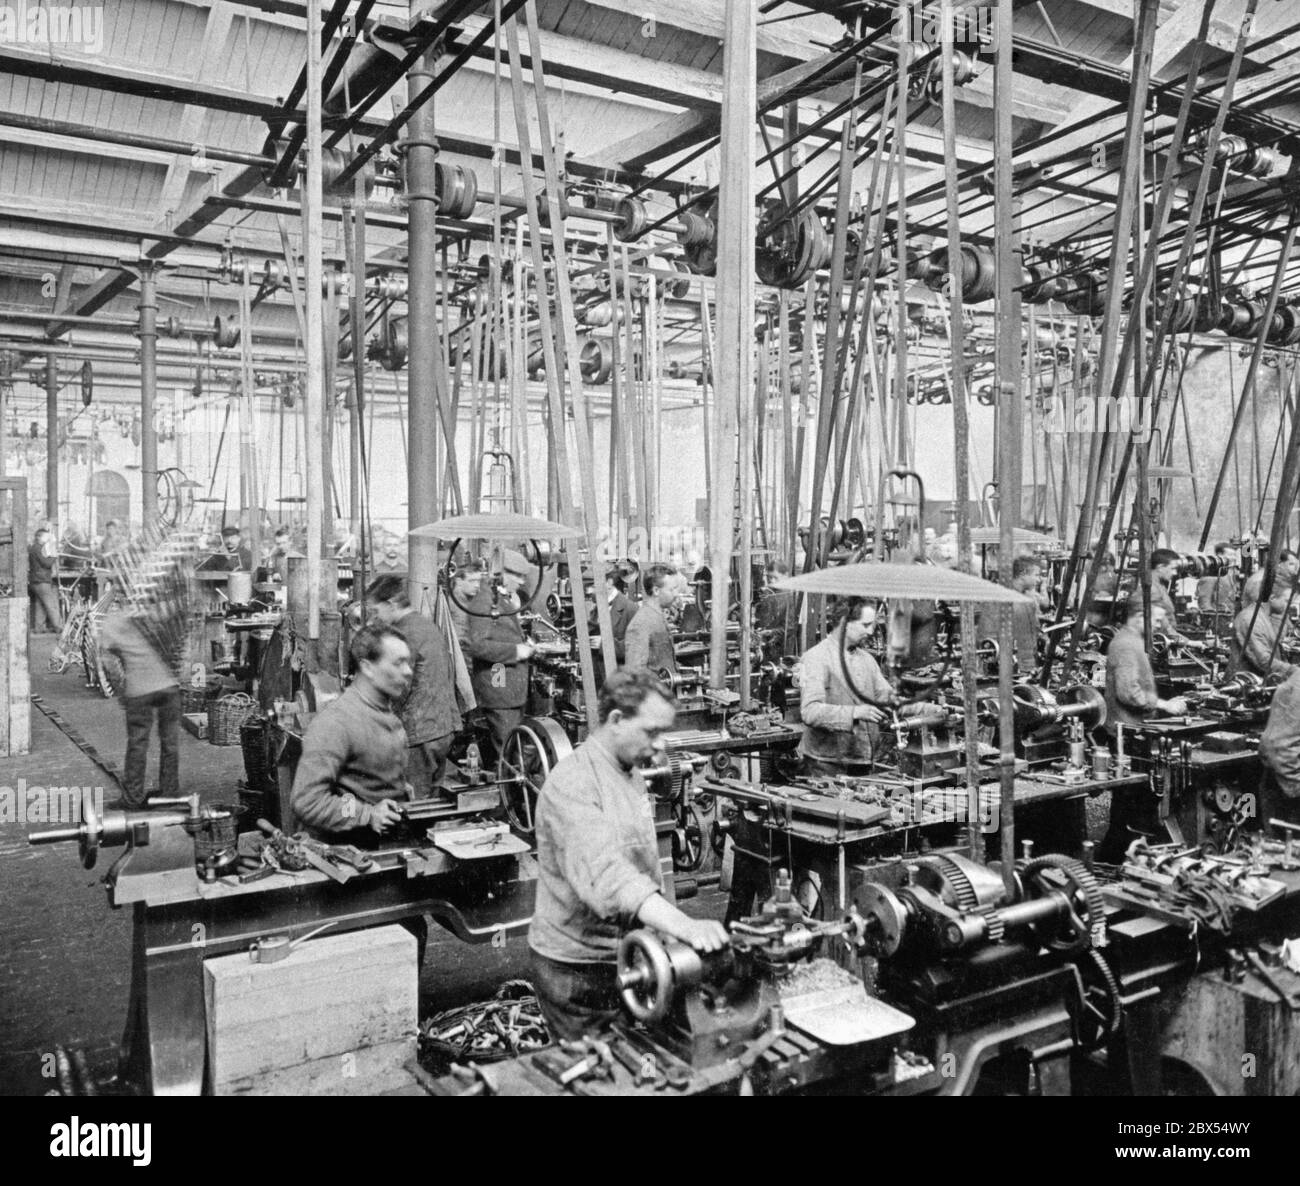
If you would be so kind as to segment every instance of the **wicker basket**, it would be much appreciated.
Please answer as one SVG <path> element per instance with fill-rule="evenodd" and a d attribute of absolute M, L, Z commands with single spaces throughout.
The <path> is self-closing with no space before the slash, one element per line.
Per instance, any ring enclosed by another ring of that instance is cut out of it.
<path fill-rule="evenodd" d="M 237 745 L 241 743 L 240 728 L 249 716 L 257 712 L 256 702 L 246 693 L 235 693 L 222 696 L 210 705 L 208 711 L 209 724 L 208 739 L 211 744 L 221 746 Z"/>
<path fill-rule="evenodd" d="M 250 715 L 241 725 L 239 731 L 244 764 L 246 785 L 250 790 L 262 793 L 275 786 L 275 775 L 269 759 L 266 723 L 258 715 Z"/>

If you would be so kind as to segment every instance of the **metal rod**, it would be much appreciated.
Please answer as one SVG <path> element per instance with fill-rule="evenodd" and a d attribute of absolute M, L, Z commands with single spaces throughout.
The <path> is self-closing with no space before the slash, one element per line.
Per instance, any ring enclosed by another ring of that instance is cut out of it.
<path fill-rule="evenodd" d="M 322 603 L 321 590 L 325 494 L 321 464 L 322 455 L 324 394 L 324 336 L 322 294 L 323 200 L 321 60 L 321 0 L 307 0 L 306 55 L 307 134 L 305 147 L 307 167 L 302 190 L 306 283 L 304 296 L 306 329 L 305 342 L 305 413 L 306 537 L 308 592 L 308 639 L 313 642 L 320 640 Z"/>

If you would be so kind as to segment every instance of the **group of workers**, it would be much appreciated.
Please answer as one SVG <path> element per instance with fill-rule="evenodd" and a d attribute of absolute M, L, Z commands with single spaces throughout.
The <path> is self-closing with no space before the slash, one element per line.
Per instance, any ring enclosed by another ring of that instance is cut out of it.
<path fill-rule="evenodd" d="M 528 933 L 533 981 L 547 1023 L 558 1038 L 579 1037 L 618 1014 L 614 964 L 619 939 L 631 926 L 646 925 L 706 952 L 728 942 L 722 923 L 689 918 L 665 896 L 651 802 L 640 770 L 658 756 L 677 715 L 670 679 L 678 670 L 669 618 L 688 593 L 684 577 L 671 565 L 651 565 L 641 573 L 642 601 L 628 599 L 620 570 L 608 569 L 604 586 L 619 669 L 607 674 L 598 700 L 598 726 L 573 753 L 556 764 L 539 796 L 536 818 L 538 877 L 535 913 Z M 520 552 L 504 551 L 499 576 L 490 582 L 480 561 L 467 561 L 454 573 L 446 613 L 431 619 L 411 603 L 404 575 L 380 573 L 366 590 L 375 618 L 351 640 L 355 677 L 342 695 L 319 713 L 306 733 L 291 795 L 294 813 L 309 833 L 332 840 L 373 846 L 400 821 L 404 802 L 437 793 L 453 743 L 472 711 L 481 716 L 491 757 L 501 754 L 525 711 L 534 649 L 520 625 L 519 612 L 536 590 L 537 571 Z M 829 635 L 806 651 L 798 662 L 804 772 L 817 776 L 863 773 L 872 769 L 882 721 L 893 711 L 910 712 L 866 645 L 876 627 L 877 602 L 855 597 L 844 602 Z M 1245 669 L 1286 675 L 1259 752 L 1285 797 L 1300 795 L 1300 675 L 1276 655 L 1275 641 L 1294 588 L 1294 557 L 1284 554 L 1274 567 L 1269 600 L 1240 610 L 1234 662 Z M 1123 603 L 1123 624 L 1109 645 L 1106 662 L 1107 730 L 1188 710 L 1182 698 L 1161 699 L 1145 644 L 1145 606 L 1140 592 Z M 1022 673 L 1036 669 L 1040 606 L 1034 599 L 1045 567 L 1035 556 L 1015 559 L 1011 583 L 1030 597 L 1014 616 L 1016 661 Z M 1150 624 L 1159 633 L 1170 619 L 1178 555 L 1158 550 L 1151 557 Z M 170 720 L 172 688 L 143 687 L 128 688 L 128 701 L 143 696 L 134 726 L 146 707 Z M 774 595 L 757 606 L 784 630 L 791 626 L 790 599 Z M 164 750 L 163 790 L 171 789 L 175 765 Z M 980 614 L 980 636 L 993 633 L 994 618 Z M 226 538 L 232 558 L 241 546 L 237 535 Z"/>

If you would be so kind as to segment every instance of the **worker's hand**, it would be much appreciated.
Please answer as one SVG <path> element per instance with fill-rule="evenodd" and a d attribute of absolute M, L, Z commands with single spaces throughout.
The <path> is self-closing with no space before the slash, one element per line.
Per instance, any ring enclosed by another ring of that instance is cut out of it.
<path fill-rule="evenodd" d="M 383 799 L 379 803 L 371 805 L 371 812 L 368 826 L 378 835 L 382 835 L 398 822 L 401 817 L 396 803 L 390 799 Z"/>
<path fill-rule="evenodd" d="M 932 707 L 928 702 L 918 701 L 913 701 L 898 706 L 897 713 L 901 718 L 911 718 L 920 716 L 926 714 L 927 708 Z"/>
<path fill-rule="evenodd" d="M 529 642 L 524 642 L 516 645 L 516 661 L 521 662 L 529 660 L 534 653 L 535 647 L 533 643 Z"/>
<path fill-rule="evenodd" d="M 885 712 L 873 704 L 860 704 L 853 707 L 853 721 L 863 720 L 874 723 L 879 723 L 885 719 Z"/>
<path fill-rule="evenodd" d="M 1187 700 L 1181 696 L 1176 698 L 1163 702 L 1161 707 L 1167 715 L 1176 716 L 1186 715 L 1189 710 Z"/>
<path fill-rule="evenodd" d="M 688 919 L 677 938 L 686 943 L 697 951 L 710 952 L 721 950 L 729 944 L 729 935 L 723 924 L 715 920 L 695 919 Z"/>

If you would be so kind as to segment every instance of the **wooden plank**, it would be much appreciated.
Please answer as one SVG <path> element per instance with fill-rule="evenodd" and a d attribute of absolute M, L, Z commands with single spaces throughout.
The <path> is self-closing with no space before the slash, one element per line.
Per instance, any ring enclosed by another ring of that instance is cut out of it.
<path fill-rule="evenodd" d="M 416 939 L 401 926 L 389 926 L 310 940 L 295 948 L 288 958 L 273 964 L 253 963 L 245 953 L 214 958 L 204 962 L 209 1082 L 218 1095 L 231 1089 L 250 1090 L 249 1083 L 321 1061 L 338 1064 L 342 1055 L 388 1046 L 390 1059 L 418 1030 Z M 325 1075 L 328 1068 L 308 1068 L 297 1075 L 312 1080 Z"/>
<path fill-rule="evenodd" d="M 293 1096 L 374 1095 L 403 1091 L 416 1082 L 407 1064 L 413 1063 L 417 1053 L 417 1040 L 412 1037 L 339 1055 L 333 1056 L 226 1083 L 219 1095 Z"/>
<path fill-rule="evenodd" d="M 700 101 L 721 104 L 722 81 L 720 75 L 670 61 L 659 61 L 646 55 L 656 43 L 648 39 L 641 43 L 647 53 L 616 49 L 588 40 L 542 32 L 541 47 L 546 72 L 550 77 L 583 83 L 609 90 L 678 105 Z M 488 22 L 484 17 L 470 17 L 458 23 L 472 39 Z M 493 62 L 494 47 L 489 41 L 474 56 L 488 62 Z M 532 71 L 531 54 L 523 54 L 523 68 Z"/>

